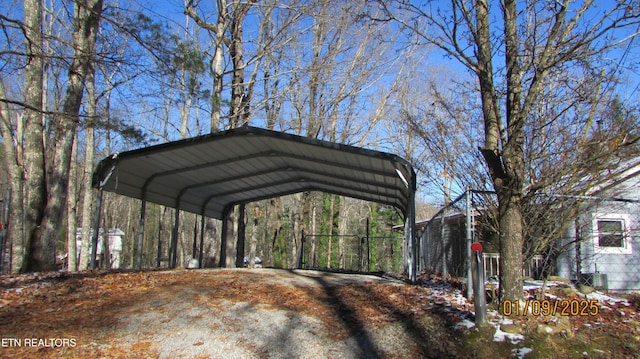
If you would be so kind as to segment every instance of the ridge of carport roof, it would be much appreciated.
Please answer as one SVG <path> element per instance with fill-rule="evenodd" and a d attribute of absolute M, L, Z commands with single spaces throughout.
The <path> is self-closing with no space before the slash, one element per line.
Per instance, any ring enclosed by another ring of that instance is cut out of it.
<path fill-rule="evenodd" d="M 401 210 L 405 217 L 405 222 L 415 222 L 414 197 L 416 185 L 416 176 L 410 162 L 396 155 L 378 151 L 253 127 L 246 126 L 212 134 L 170 142 L 111 155 L 100 162 L 94 171 L 93 186 L 99 189 L 147 201 L 222 220 L 229 206 L 290 194 L 314 190 L 391 205 Z"/>

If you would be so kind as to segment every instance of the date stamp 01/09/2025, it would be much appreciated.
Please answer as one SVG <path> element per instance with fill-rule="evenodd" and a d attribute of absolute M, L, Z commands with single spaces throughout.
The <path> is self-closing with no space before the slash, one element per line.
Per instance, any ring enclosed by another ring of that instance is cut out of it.
<path fill-rule="evenodd" d="M 502 311 L 505 316 L 554 316 L 558 315 L 563 316 L 598 316 L 600 308 L 597 300 L 579 300 L 575 299 L 567 300 L 547 300 L 528 299 L 523 301 L 513 300 L 505 300 L 502 304 Z"/>

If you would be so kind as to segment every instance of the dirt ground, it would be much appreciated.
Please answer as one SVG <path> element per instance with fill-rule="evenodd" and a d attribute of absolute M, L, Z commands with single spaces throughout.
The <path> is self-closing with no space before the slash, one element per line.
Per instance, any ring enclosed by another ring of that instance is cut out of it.
<path fill-rule="evenodd" d="M 371 275 L 264 269 L 218 270 L 139 272 L 107 274 L 59 275 L 52 278 L 34 276 L 31 281 L 22 279 L 14 284 L 5 279 L 4 286 L 14 288 L 4 292 L 0 309 L 0 336 L 3 340 L 0 357 L 70 357 L 245 358 L 261 357 L 268 358 L 355 358 L 435 356 L 439 353 L 450 352 L 453 348 L 440 348 L 444 343 L 437 339 L 449 330 L 446 322 L 429 320 L 421 322 L 420 313 L 420 288 L 389 277 Z"/>
<path fill-rule="evenodd" d="M 429 281 L 430 285 L 410 285 L 390 276 L 339 273 L 307 270 L 301 271 L 266 269 L 237 269 L 233 270 L 183 270 L 107 273 L 98 272 L 37 274 L 0 277 L 0 357 L 7 358 L 392 358 L 445 358 L 522 357 L 526 348 L 527 358 L 548 357 L 545 353 L 561 357 L 633 357 L 639 347 L 629 341 L 640 341 L 637 319 L 627 324 L 631 311 L 626 308 L 598 318 L 602 326 L 592 321 L 586 324 L 590 331 L 571 330 L 571 337 L 536 334 L 534 328 L 520 347 L 508 342 L 495 343 L 495 330 L 460 330 L 460 324 L 472 322 L 471 306 L 458 295 L 450 295 L 451 283 Z M 614 321 L 620 325 L 613 334 L 606 331 Z M 572 318 L 573 325 L 581 326 L 585 318 Z M 613 344 L 618 351 L 618 355 L 608 353 Z"/>

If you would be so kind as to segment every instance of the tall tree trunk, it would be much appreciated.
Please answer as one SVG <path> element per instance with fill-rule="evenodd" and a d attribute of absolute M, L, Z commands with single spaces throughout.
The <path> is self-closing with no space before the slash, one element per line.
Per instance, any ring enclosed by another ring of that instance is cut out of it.
<path fill-rule="evenodd" d="M 275 130 L 275 125 L 279 115 L 282 104 L 281 96 L 278 92 L 279 78 L 278 69 L 279 63 L 275 63 L 270 57 L 264 65 L 265 69 L 263 83 L 263 91 L 265 99 L 265 105 L 264 103 L 266 122 L 266 129 Z"/>
<path fill-rule="evenodd" d="M 193 98 L 189 83 L 188 74 L 187 76 L 189 70 L 186 65 L 186 61 L 181 61 L 180 78 L 179 83 L 181 88 L 180 91 L 181 100 L 180 115 L 181 124 L 180 129 L 180 138 L 183 139 L 187 137 L 188 127 L 188 121 Z M 188 40 L 189 26 L 189 16 L 185 15 L 185 24 L 183 41 L 186 44 Z"/>
<path fill-rule="evenodd" d="M 271 241 L 270 242 L 271 248 L 270 252 L 272 256 L 271 260 L 275 266 L 275 254 L 276 250 L 279 250 L 277 243 L 278 238 L 282 229 L 282 211 L 283 213 L 282 198 L 280 197 L 269 199 L 267 207 L 267 214 L 266 216 L 268 224 L 269 225 L 264 227 L 270 229 L 269 233 Z"/>
<path fill-rule="evenodd" d="M 25 102 L 24 119 L 25 123 L 24 130 L 24 228 L 27 238 L 25 245 L 25 259 L 22 264 L 21 271 L 25 271 L 42 269 L 49 270 L 55 269 L 55 256 L 54 249 L 48 248 L 35 238 L 35 230 L 42 220 L 45 203 L 46 190 L 45 169 L 45 154 L 43 141 L 44 129 L 41 115 L 44 108 L 43 101 L 43 65 L 44 61 L 42 33 L 42 8 L 40 0 L 24 0 L 25 31 L 27 55 L 27 64 L 25 68 Z"/>
<path fill-rule="evenodd" d="M 198 6 L 191 0 L 185 2 L 185 13 L 194 20 L 197 25 L 210 31 L 215 34 L 215 47 L 211 67 L 213 78 L 211 102 L 210 133 L 219 132 L 220 126 L 224 68 L 224 44 L 226 40 L 225 32 L 228 26 L 229 17 L 227 0 L 217 0 L 217 17 L 215 23 L 208 23 L 199 17 L 194 7 Z"/>
<path fill-rule="evenodd" d="M 236 242 L 237 228 L 236 223 L 237 213 L 236 206 L 234 206 L 223 220 L 225 222 L 226 232 L 223 233 L 221 239 L 220 266 L 227 268 L 233 268 L 236 264 L 235 258 L 236 252 Z"/>
<path fill-rule="evenodd" d="M 69 186 L 69 192 L 67 206 L 67 271 L 77 271 L 78 268 L 77 263 L 77 250 L 76 239 L 77 217 L 78 187 L 77 186 L 78 182 L 77 177 L 77 132 L 74 140 L 74 144 L 72 152 L 72 160 L 70 169 Z"/>
<path fill-rule="evenodd" d="M 522 76 L 517 57 L 518 51 L 516 20 L 516 5 L 514 1 L 505 1 L 504 10 L 505 34 L 505 47 L 507 67 L 507 91 L 506 118 L 508 126 L 508 135 L 500 126 L 501 121 L 497 94 L 494 86 L 493 75 L 488 4 L 482 1 L 477 5 L 477 41 L 478 71 L 485 128 L 485 142 L 482 152 L 489 169 L 493 184 L 498 196 L 501 274 L 500 287 L 502 300 L 518 300 L 523 298 L 522 256 L 523 238 L 522 206 L 521 202 L 524 166 L 523 135 L 524 119 L 520 103 L 521 99 L 521 82 Z M 503 146 L 501 151 L 500 142 Z"/>
<path fill-rule="evenodd" d="M 503 146 L 503 165 L 506 178 L 500 183 L 494 182 L 499 201 L 500 235 L 500 245 L 502 268 L 500 284 L 502 299 L 520 300 L 524 298 L 522 269 L 524 240 L 524 228 L 522 210 L 522 196 L 525 164 L 524 159 L 524 127 L 525 117 L 522 106 L 522 82 L 523 74 L 518 57 L 520 49 L 517 30 L 517 19 L 516 0 L 506 0 L 504 4 L 505 50 L 507 69 L 507 98 L 506 105 L 507 141 Z"/>
<path fill-rule="evenodd" d="M 292 236 L 292 243 L 289 248 L 289 268 L 296 268 L 300 249 L 300 245 L 302 238 L 304 222 L 304 208 L 308 197 L 306 192 L 304 193 L 297 193 L 293 195 L 294 199 L 292 217 L 292 223 L 293 227 Z"/>
<path fill-rule="evenodd" d="M 95 82 L 94 69 L 92 66 L 91 69 L 87 74 L 87 120 L 85 128 L 85 151 L 83 169 L 83 186 L 84 190 L 83 195 L 82 218 L 81 253 L 79 268 L 83 270 L 88 269 L 90 252 L 92 247 L 91 245 L 92 233 L 91 228 L 93 225 L 93 205 L 94 201 L 92 183 L 92 178 L 94 158 L 95 136 L 95 125 L 97 122 L 96 105 Z M 99 228 L 92 228 L 98 232 Z M 106 239 L 106 232 L 102 237 Z"/>
<path fill-rule="evenodd" d="M 324 32 L 324 11 L 325 7 L 323 6 L 320 13 L 314 20 L 314 34 L 312 50 L 312 59 L 311 66 L 309 70 L 309 97 L 308 104 L 309 112 L 307 120 L 307 127 L 306 136 L 313 138 L 318 138 L 322 127 L 322 118 L 319 112 L 320 102 L 319 104 L 320 92 L 321 64 L 321 55 L 324 39 L 326 35 Z"/>
<path fill-rule="evenodd" d="M 110 84 L 105 93 L 104 100 L 105 111 L 104 115 L 105 129 L 105 156 L 111 155 L 111 139 L 110 118 L 111 114 L 110 111 L 111 107 L 110 105 L 112 86 L 111 88 Z"/>
<path fill-rule="evenodd" d="M 234 9 L 230 26 L 230 31 L 231 35 L 229 49 L 233 67 L 233 74 L 231 88 L 231 95 L 232 107 L 230 115 L 230 127 L 233 128 L 247 124 L 249 120 L 249 96 L 245 84 L 244 74 L 245 64 L 243 58 L 243 26 L 244 20 L 251 6 L 249 3 L 243 3 L 236 0 L 233 4 Z"/>
<path fill-rule="evenodd" d="M 261 212 L 260 207 L 256 205 L 253 210 L 253 217 L 250 237 L 249 252 L 248 254 L 249 258 L 248 268 L 255 268 L 255 261 L 257 245 L 257 232 L 259 220 L 261 216 Z"/>
<path fill-rule="evenodd" d="M 211 101 L 211 111 L 210 132 L 213 133 L 218 132 L 220 128 L 221 110 L 223 83 L 223 65 L 224 53 L 223 42 L 225 25 L 223 16 L 219 14 L 218 18 L 218 22 L 215 28 L 216 37 L 215 42 L 215 50 L 212 62 L 213 74 L 213 89 Z"/>
<path fill-rule="evenodd" d="M 74 31 L 73 36 L 74 56 L 69 69 L 68 82 L 61 115 L 54 119 L 53 140 L 53 161 L 46 179 L 46 201 L 42 206 L 42 216 L 37 226 L 33 229 L 29 238 L 29 247 L 30 251 L 23 266 L 23 271 L 38 271 L 55 270 L 55 250 L 58 231 L 61 226 L 68 190 L 68 180 L 72 149 L 84 88 L 84 84 L 86 76 L 94 62 L 96 35 L 102 10 L 102 0 L 79 0 L 75 2 L 74 19 Z"/>
<path fill-rule="evenodd" d="M 499 201 L 499 219 L 500 235 L 499 239 L 500 249 L 500 290 L 502 300 L 511 300 L 522 299 L 523 295 L 523 276 L 522 272 L 523 264 L 523 259 L 522 250 L 524 241 L 522 225 L 523 221 L 522 214 L 522 209 L 520 196 L 514 195 L 505 195 Z"/>
<path fill-rule="evenodd" d="M 15 272 L 21 268 L 24 256 L 25 242 L 24 228 L 23 177 L 23 167 L 22 154 L 20 150 L 22 146 L 16 146 L 23 137 L 22 117 L 18 116 L 15 120 L 15 132 L 10 110 L 5 102 L 0 102 L 0 133 L 3 139 L 2 144 L 4 152 L 3 160 L 5 161 L 5 166 L 8 170 L 10 183 L 10 215 L 9 226 L 7 229 L 7 242 L 10 249 L 10 256 L 7 260 L 10 267 L 10 272 Z M 0 97 L 7 98 L 2 80 L 0 80 Z"/>

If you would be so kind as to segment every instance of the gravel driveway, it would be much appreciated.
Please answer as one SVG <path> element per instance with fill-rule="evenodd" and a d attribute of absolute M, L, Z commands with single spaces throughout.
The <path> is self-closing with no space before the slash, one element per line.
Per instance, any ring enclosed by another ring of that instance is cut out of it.
<path fill-rule="evenodd" d="M 391 277 L 306 270 L 246 269 L 217 269 L 213 270 L 185 270 L 109 273 L 52 274 L 50 278 L 41 276 L 8 278 L 4 280 L 3 303 L 0 307 L 0 335 L 4 338 L 74 338 L 74 347 L 51 348 L 15 347 L 3 348 L 0 357 L 26 358 L 37 357 L 110 358 L 393 358 L 459 356 L 451 321 L 450 305 L 438 304 L 435 308 L 449 308 L 444 315 L 434 315 L 434 303 L 429 302 L 427 288 L 407 284 Z"/>
<path fill-rule="evenodd" d="M 124 308 L 118 317 L 118 326 L 124 333 L 136 333 L 128 338 L 130 342 L 149 341 L 152 349 L 158 352 L 158 358 L 250 358 L 254 357 L 285 358 L 357 358 L 378 356 L 377 351 L 382 350 L 391 353 L 403 350 L 404 345 L 395 337 L 397 329 L 390 323 L 374 331 L 368 330 L 364 324 L 361 328 L 346 328 L 353 333 L 343 333 L 345 328 L 337 328 L 331 323 L 326 323 L 323 318 L 298 308 L 282 308 L 288 298 L 279 303 L 263 297 L 268 296 L 260 287 L 270 287 L 278 290 L 282 297 L 300 292 L 308 294 L 318 291 L 325 292 L 341 286 L 375 284 L 399 286 L 404 284 L 397 280 L 370 275 L 333 273 L 313 271 L 289 271 L 266 269 L 244 270 L 219 272 L 215 281 L 222 281 L 241 292 L 243 297 L 249 296 L 250 301 L 237 301 L 232 298 L 213 299 L 219 289 L 208 285 L 180 285 L 168 292 L 152 296 L 128 308 Z M 316 298 L 308 298 L 307 304 L 311 307 L 319 305 Z M 389 335 L 395 335 L 391 341 Z"/>

